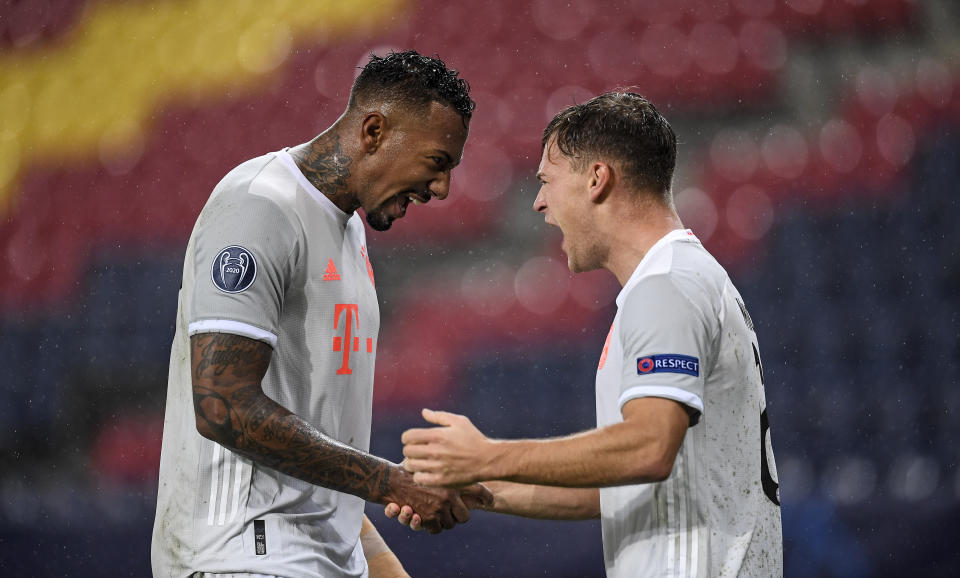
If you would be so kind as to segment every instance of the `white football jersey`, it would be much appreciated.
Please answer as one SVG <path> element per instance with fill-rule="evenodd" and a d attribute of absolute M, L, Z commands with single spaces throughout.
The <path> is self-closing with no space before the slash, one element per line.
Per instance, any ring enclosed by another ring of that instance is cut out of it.
<path fill-rule="evenodd" d="M 782 537 L 777 477 L 770 439 L 757 337 L 743 301 L 724 270 L 689 230 L 674 230 L 658 241 L 647 253 L 617 297 L 618 309 L 600 360 L 596 382 L 596 406 L 599 428 L 622 421 L 622 405 L 639 397 L 669 398 L 683 404 L 692 418 L 670 476 L 664 482 L 600 488 L 601 514 L 605 564 L 609 578 L 664 577 L 745 577 L 768 578 L 782 575 Z"/>
<path fill-rule="evenodd" d="M 190 335 L 222 331 L 263 341 L 273 347 L 272 359 L 262 384 L 264 393 L 332 438 L 366 452 L 369 448 L 375 356 L 380 317 L 372 270 L 367 253 L 364 226 L 358 215 L 347 215 L 309 183 L 285 150 L 251 160 L 234 169 L 217 185 L 197 221 L 187 247 L 169 373 L 157 507 L 152 546 L 152 560 L 155 577 L 182 577 L 193 573 L 256 573 L 289 577 L 360 577 L 368 574 L 359 539 L 364 504 L 361 498 L 312 485 L 258 464 L 200 436 L 196 429 L 192 390 Z"/>

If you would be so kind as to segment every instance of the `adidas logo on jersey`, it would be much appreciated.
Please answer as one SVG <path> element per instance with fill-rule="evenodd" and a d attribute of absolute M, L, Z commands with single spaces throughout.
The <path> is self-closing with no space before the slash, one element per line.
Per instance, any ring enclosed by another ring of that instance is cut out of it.
<path fill-rule="evenodd" d="M 341 278 L 336 268 L 332 258 L 329 259 L 327 267 L 322 277 L 322 281 L 337 281 L 341 279 Z"/>

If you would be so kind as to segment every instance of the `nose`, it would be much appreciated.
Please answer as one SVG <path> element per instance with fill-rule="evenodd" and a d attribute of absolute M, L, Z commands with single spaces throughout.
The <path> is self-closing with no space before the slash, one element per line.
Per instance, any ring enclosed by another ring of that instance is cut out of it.
<path fill-rule="evenodd" d="M 540 190 L 537 195 L 534 201 L 533 205 L 533 209 L 537 212 L 542 212 L 547 209 L 547 205 L 542 193 L 542 190 Z"/>
<path fill-rule="evenodd" d="M 429 187 L 430 194 L 440 200 L 444 200 L 449 195 L 450 181 L 450 172 L 443 172 L 439 177 L 431 181 Z"/>

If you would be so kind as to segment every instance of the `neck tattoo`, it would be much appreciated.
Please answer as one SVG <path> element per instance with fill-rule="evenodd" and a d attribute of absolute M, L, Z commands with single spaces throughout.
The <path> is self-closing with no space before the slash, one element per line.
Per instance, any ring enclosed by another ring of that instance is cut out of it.
<path fill-rule="evenodd" d="M 326 196 L 333 201 L 347 193 L 347 179 L 350 175 L 351 156 L 344 154 L 340 141 L 340 137 L 335 134 L 323 135 L 304 146 L 295 148 L 289 151 L 308 180 L 312 184 Z"/>

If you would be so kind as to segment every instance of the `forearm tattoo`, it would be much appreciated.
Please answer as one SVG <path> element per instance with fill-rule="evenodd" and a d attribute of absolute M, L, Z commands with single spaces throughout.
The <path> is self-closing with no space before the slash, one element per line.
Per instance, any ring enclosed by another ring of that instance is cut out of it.
<path fill-rule="evenodd" d="M 307 422 L 275 402 L 263 393 L 261 383 L 270 361 L 272 350 L 267 344 L 233 334 L 200 334 L 192 337 L 193 387 L 194 405 L 198 426 L 207 437 L 250 459 L 307 482 L 358 496 L 369 501 L 380 502 L 388 492 L 391 463 L 343 444 L 323 434 Z"/>
<path fill-rule="evenodd" d="M 300 167 L 309 181 L 327 196 L 339 195 L 347 191 L 347 179 L 350 175 L 351 157 L 343 153 L 339 135 L 332 133 L 319 137 L 305 146 L 290 149 L 290 154 L 297 160 Z"/>

